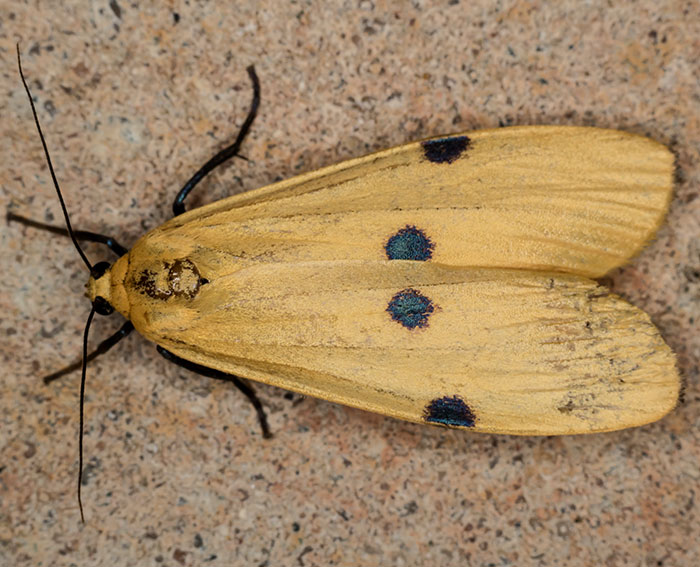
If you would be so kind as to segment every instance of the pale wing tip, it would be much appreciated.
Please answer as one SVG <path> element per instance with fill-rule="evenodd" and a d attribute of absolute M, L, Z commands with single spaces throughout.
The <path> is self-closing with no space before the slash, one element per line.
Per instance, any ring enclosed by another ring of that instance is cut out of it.
<path fill-rule="evenodd" d="M 541 412 L 502 415 L 497 419 L 482 419 L 478 404 L 474 404 L 476 417 L 473 431 L 486 433 L 525 436 L 550 436 L 604 433 L 639 427 L 659 421 L 683 402 L 684 384 L 675 364 L 675 355 L 666 347 L 658 351 L 662 359 L 657 361 L 658 367 L 653 373 L 637 379 L 618 383 L 617 379 L 584 391 L 572 390 L 569 399 L 559 397 L 556 404 L 541 408 Z"/>
<path fill-rule="evenodd" d="M 562 155 L 562 172 L 571 174 L 570 182 L 573 188 L 578 183 L 584 196 L 579 214 L 590 215 L 600 229 L 592 243 L 586 240 L 586 227 L 579 227 L 572 216 L 571 230 L 578 230 L 583 236 L 576 241 L 589 248 L 587 259 L 576 265 L 564 269 L 590 277 L 600 277 L 612 270 L 629 262 L 654 240 L 665 221 L 674 194 L 674 183 L 679 174 L 676 157 L 666 145 L 644 135 L 614 129 L 580 126 L 535 126 L 519 126 L 470 132 L 465 133 L 475 140 L 516 140 L 516 146 L 525 146 L 530 142 L 550 156 Z M 577 192 L 570 191 L 575 198 Z"/>
<path fill-rule="evenodd" d="M 645 135 L 617 130 L 594 128 L 595 134 L 619 144 L 629 156 L 629 179 L 635 179 L 634 184 L 636 190 L 643 199 L 637 203 L 633 200 L 630 204 L 630 220 L 634 223 L 638 222 L 640 217 L 636 213 L 635 206 L 643 206 L 648 211 L 646 228 L 630 243 L 627 253 L 607 269 L 605 273 L 624 265 L 635 259 L 641 252 L 655 240 L 667 217 L 674 194 L 675 187 L 680 174 L 677 157 L 666 145 Z M 639 172 L 638 181 L 634 176 Z M 593 277 L 599 277 L 605 274 L 600 274 Z"/>
<path fill-rule="evenodd" d="M 669 380 L 654 390 L 655 397 L 648 412 L 639 414 L 644 417 L 637 423 L 631 423 L 629 427 L 641 426 L 653 423 L 663 418 L 677 408 L 682 401 L 685 389 L 682 381 L 676 371 L 673 376 L 669 376 Z"/>
<path fill-rule="evenodd" d="M 586 431 L 586 424 L 581 424 L 583 429 L 574 433 L 594 433 L 620 430 L 647 425 L 658 421 L 671 412 L 682 402 L 684 383 L 678 370 L 675 355 L 667 344 L 662 341 L 656 354 L 655 369 L 637 381 L 633 380 L 626 391 L 617 411 L 605 412 L 605 417 L 599 421 L 594 420 L 590 422 L 591 429 Z M 614 406 L 614 395 L 609 398 L 610 405 Z"/>
<path fill-rule="evenodd" d="M 583 423 L 581 429 L 571 433 L 598 433 L 615 431 L 643 426 L 657 422 L 673 411 L 682 402 L 684 386 L 674 362 L 673 366 L 665 371 L 663 378 L 652 384 L 646 385 L 641 383 L 636 386 L 637 393 L 627 407 L 623 404 L 618 414 L 612 413 L 601 421 L 596 423 L 592 420 L 590 429 Z"/>

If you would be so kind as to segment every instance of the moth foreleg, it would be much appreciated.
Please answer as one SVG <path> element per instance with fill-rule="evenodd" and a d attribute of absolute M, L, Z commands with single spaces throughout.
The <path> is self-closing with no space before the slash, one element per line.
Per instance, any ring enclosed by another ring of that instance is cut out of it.
<path fill-rule="evenodd" d="M 130 334 L 134 328 L 131 322 L 127 320 L 119 330 L 99 344 L 97 348 L 86 357 L 86 362 L 90 362 L 97 357 L 107 352 L 121 340 Z M 44 383 L 47 384 L 61 377 L 81 368 L 82 364 L 82 359 L 81 359 L 43 378 Z"/>
<path fill-rule="evenodd" d="M 82 241 L 97 242 L 105 245 L 113 252 L 120 257 L 126 254 L 129 251 L 112 237 L 97 233 L 78 230 L 79 231 L 72 231 L 77 240 Z M 30 219 L 14 213 L 10 211 L 6 211 L 6 220 L 9 222 L 17 222 L 21 224 L 60 235 L 69 237 L 71 235 L 66 228 L 51 225 Z"/>

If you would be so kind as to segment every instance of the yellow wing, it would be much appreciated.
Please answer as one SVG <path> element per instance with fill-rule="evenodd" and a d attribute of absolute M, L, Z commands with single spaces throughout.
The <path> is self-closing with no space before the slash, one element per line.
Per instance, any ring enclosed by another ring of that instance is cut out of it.
<path fill-rule="evenodd" d="M 675 405 L 680 387 L 673 355 L 645 314 L 586 278 L 601 275 L 624 262 L 644 245 L 661 223 L 671 195 L 672 157 L 666 148 L 648 139 L 615 131 L 568 127 L 524 127 L 475 132 L 400 147 L 327 168 L 188 212 L 149 232 L 104 277 L 89 283 L 89 296 L 101 295 L 130 320 L 141 334 L 188 360 L 309 395 L 413 421 L 468 427 L 481 431 L 520 434 L 563 434 L 612 430 L 647 423 L 661 417 Z"/>
<path fill-rule="evenodd" d="M 680 386 L 672 354 L 645 313 L 581 276 L 516 270 L 455 268 L 432 263 L 404 261 L 340 261 L 296 263 L 260 263 L 200 286 L 194 298 L 172 297 L 166 303 L 142 295 L 135 299 L 130 314 L 136 328 L 148 338 L 186 359 L 241 376 L 320 398 L 411 421 L 470 427 L 477 431 L 516 434 L 566 434 L 605 431 L 640 425 L 658 419 L 675 406 Z M 136 285 L 129 293 L 141 293 Z"/>
<path fill-rule="evenodd" d="M 205 206 L 171 220 L 149 236 L 170 239 L 181 237 L 178 245 L 222 246 L 239 261 L 373 260 L 392 259 L 430 260 L 447 265 L 555 270 L 598 278 L 639 252 L 662 223 L 672 192 L 673 155 L 663 145 L 639 136 L 612 130 L 579 127 L 533 126 L 479 131 L 406 145 L 345 162 Z"/>

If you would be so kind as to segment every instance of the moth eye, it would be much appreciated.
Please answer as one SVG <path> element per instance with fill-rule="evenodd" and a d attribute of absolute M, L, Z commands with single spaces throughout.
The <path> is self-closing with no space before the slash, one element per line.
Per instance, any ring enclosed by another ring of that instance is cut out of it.
<path fill-rule="evenodd" d="M 407 225 L 407 226 L 397 231 L 394 235 L 390 237 L 385 246 L 387 257 L 391 260 L 408 260 L 425 261 L 431 258 L 434 249 L 434 245 L 424 232 L 414 226 Z"/>
<path fill-rule="evenodd" d="M 427 327 L 429 318 L 434 311 L 436 307 L 430 299 L 415 289 L 409 288 L 395 294 L 387 306 L 387 311 L 391 316 L 393 320 L 410 329 Z"/>
<path fill-rule="evenodd" d="M 424 413 L 424 419 L 428 422 L 452 426 L 471 427 L 475 426 L 476 417 L 471 409 L 461 397 L 456 395 L 451 397 L 447 396 L 432 400 L 426 407 Z"/>
<path fill-rule="evenodd" d="M 422 143 L 425 157 L 428 161 L 435 163 L 446 163 L 450 164 L 460 157 L 469 147 L 471 140 L 466 136 L 456 136 L 452 137 L 433 140 L 429 140 Z"/>

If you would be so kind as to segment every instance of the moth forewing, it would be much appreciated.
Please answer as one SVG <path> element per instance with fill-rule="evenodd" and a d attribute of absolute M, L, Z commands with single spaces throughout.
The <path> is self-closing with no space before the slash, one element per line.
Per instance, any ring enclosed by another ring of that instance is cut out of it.
<path fill-rule="evenodd" d="M 655 421 L 675 406 L 680 386 L 673 355 L 645 313 L 582 276 L 532 271 L 454 267 L 430 262 L 398 261 L 245 262 L 235 271 L 221 259 L 221 271 L 212 267 L 211 250 L 194 251 L 187 257 L 192 264 L 209 266 L 202 274 L 208 281 L 192 298 L 165 296 L 144 284 L 140 266 L 151 261 L 133 256 L 145 247 L 136 246 L 122 283 L 130 308 L 128 315 L 142 334 L 177 355 L 206 366 L 317 397 L 412 421 L 466 427 L 475 431 L 517 434 L 565 434 L 607 431 Z"/>
<path fill-rule="evenodd" d="M 241 260 L 265 257 L 267 261 L 427 259 L 423 253 L 388 256 L 387 242 L 412 227 L 433 246 L 431 261 L 458 266 L 495 267 L 562 271 L 596 278 L 627 262 L 649 242 L 663 221 L 672 193 L 673 155 L 665 146 L 641 136 L 607 129 L 554 126 L 526 126 L 480 131 L 409 144 L 334 165 L 195 209 L 164 224 L 151 236 L 169 240 L 179 237 L 209 246 L 221 246 Z"/>

